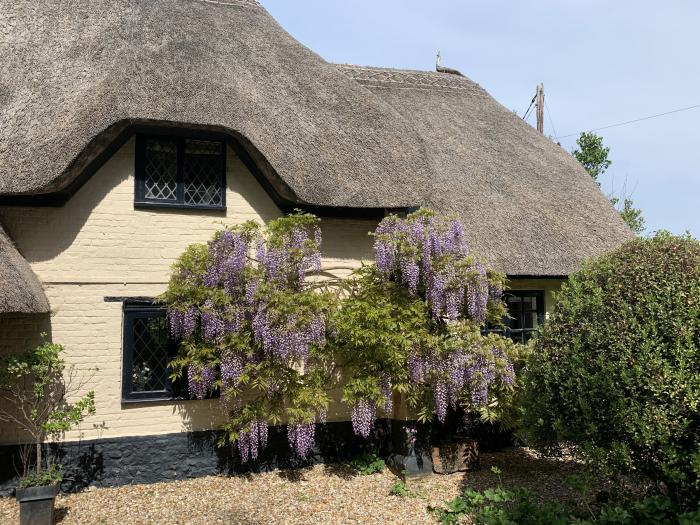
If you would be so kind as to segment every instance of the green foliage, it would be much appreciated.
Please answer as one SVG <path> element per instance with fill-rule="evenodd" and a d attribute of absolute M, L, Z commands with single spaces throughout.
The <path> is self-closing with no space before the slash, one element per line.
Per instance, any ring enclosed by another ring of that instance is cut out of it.
<path fill-rule="evenodd" d="M 381 376 L 386 373 L 393 379 L 392 384 L 396 392 L 405 393 L 410 389 L 406 360 L 411 350 L 428 344 L 430 336 L 430 322 L 428 310 L 424 301 L 409 294 L 405 288 L 382 278 L 373 266 L 365 266 L 344 284 L 344 288 L 347 296 L 333 318 L 334 335 L 333 342 L 338 359 L 342 362 L 346 375 L 350 378 L 344 386 L 344 401 L 351 405 L 359 399 L 372 399 L 379 407 L 384 401 L 380 387 Z"/>
<path fill-rule="evenodd" d="M 433 319 L 423 298 L 411 295 L 405 287 L 383 278 L 373 266 L 365 266 L 345 283 L 345 297 L 333 318 L 335 354 L 349 380 L 343 386 L 343 400 L 350 405 L 360 399 L 372 399 L 379 408 L 385 401 L 380 386 L 383 377 L 389 377 L 394 391 L 403 394 L 421 422 L 432 421 L 436 415 L 431 382 L 419 383 L 410 380 L 407 362 L 410 355 L 443 356 L 455 351 L 468 350 L 493 362 L 498 370 L 504 369 L 511 362 L 518 372 L 524 365 L 529 348 L 494 334 L 481 336 L 480 324 L 469 320 L 444 323 Z M 493 422 L 498 421 L 506 427 L 512 427 L 519 418 L 515 397 L 515 386 L 496 382 L 490 390 L 489 402 L 482 406 L 472 405 L 468 384 L 460 396 L 460 407 L 479 413 L 484 421 Z M 501 323 L 501 309 L 493 307 L 489 315 L 492 323 Z M 499 348 L 509 360 L 494 358 L 493 348 Z"/>
<path fill-rule="evenodd" d="M 621 200 L 620 198 L 614 197 L 610 199 L 620 215 L 625 222 L 635 234 L 640 235 L 645 231 L 645 220 L 640 209 L 634 207 L 633 202 L 629 197 L 622 199 L 622 208 L 618 206 Z"/>
<path fill-rule="evenodd" d="M 208 245 L 196 244 L 188 247 L 175 263 L 168 289 L 159 299 L 170 311 L 179 312 L 197 311 L 199 315 L 232 311 L 223 321 L 234 320 L 234 313 L 243 320 L 233 329 L 227 329 L 218 340 L 208 339 L 200 325 L 180 343 L 178 355 L 170 362 L 173 379 L 182 378 L 190 368 L 200 374 L 205 368 L 221 370 L 222 360 L 233 357 L 243 368 L 235 381 L 224 385 L 220 375 L 209 387 L 219 389 L 229 417 L 223 427 L 224 433 L 220 445 L 238 440 L 242 433 L 249 433 L 254 422 L 276 425 L 284 421 L 296 424 L 314 423 L 319 413 L 325 412 L 329 402 L 328 391 L 333 383 L 335 370 L 331 355 L 325 344 L 312 345 L 305 363 L 296 355 L 277 359 L 256 335 L 254 321 L 261 310 L 270 326 L 287 326 L 295 330 L 301 330 L 315 322 L 329 318 L 338 297 L 326 284 L 301 278 L 299 268 L 304 269 L 319 250 L 319 241 L 309 237 L 297 246 L 289 241 L 295 232 L 308 232 L 316 230 L 320 219 L 310 214 L 298 212 L 269 222 L 265 227 L 251 221 L 217 232 Z M 217 243 L 232 233 L 249 247 L 241 262 L 242 270 L 229 285 L 207 282 L 206 275 L 221 262 L 215 259 L 218 253 Z M 280 250 L 284 255 L 283 266 L 273 275 L 253 249 L 264 245 L 265 251 Z"/>
<path fill-rule="evenodd" d="M 184 335 L 176 358 L 170 364 L 173 379 L 187 375 L 191 394 L 202 399 L 204 392 L 218 387 L 228 416 L 221 444 L 243 440 L 261 424 L 308 425 L 324 419 L 331 390 L 342 384 L 344 402 L 353 406 L 353 429 L 367 438 L 379 407 L 391 413 L 394 394 L 402 394 L 421 421 L 443 420 L 448 406 L 479 413 L 486 422 L 501 421 L 509 427 L 519 416 L 513 402 L 516 390 L 514 373 L 523 365 L 528 349 L 496 335 L 481 336 L 484 323 L 500 324 L 506 312 L 501 296 L 506 276 L 487 269 L 468 253 L 460 221 L 445 219 L 425 209 L 402 219 L 392 216 L 381 223 L 375 236 L 375 251 L 384 253 L 384 270 L 376 265 L 364 266 L 345 281 L 305 278 L 320 266 L 320 236 L 306 234 L 317 230 L 320 219 L 300 212 L 271 222 L 265 227 L 250 222 L 218 232 L 207 245 L 191 245 L 176 262 L 167 291 L 159 299 L 167 305 L 172 331 Z M 315 338 L 303 360 L 293 351 L 280 358 L 275 353 L 275 345 L 284 350 L 300 348 L 296 335 L 314 333 L 319 326 L 325 337 Z M 223 369 L 235 370 L 235 380 L 223 382 Z M 220 328 L 215 337 L 208 331 L 213 319 Z M 412 279 L 398 277 L 404 267 Z"/>
<path fill-rule="evenodd" d="M 82 389 L 83 383 L 79 382 L 74 366 L 67 367 L 61 355 L 64 349 L 58 344 L 46 342 L 27 352 L 3 356 L 0 360 L 0 421 L 11 423 L 28 433 L 36 444 L 35 472 L 26 483 L 52 477 L 54 466 L 49 464 L 51 472 L 44 474 L 42 456 L 43 443 L 48 439 L 59 440 L 67 432 L 80 423 L 85 416 L 95 414 L 94 391 L 89 392 L 72 404 L 66 400 Z M 29 468 L 29 453 L 25 450 L 22 456 L 25 477 Z"/>
<path fill-rule="evenodd" d="M 405 482 L 401 479 L 397 479 L 391 484 L 389 491 L 389 495 L 394 496 L 401 497 L 414 498 L 418 496 L 418 493 L 408 488 Z"/>
<path fill-rule="evenodd" d="M 61 482 L 63 478 L 63 472 L 61 467 L 56 464 L 51 464 L 49 467 L 38 472 L 33 472 L 21 478 L 19 484 L 19 488 L 27 488 L 32 487 L 53 485 Z"/>
<path fill-rule="evenodd" d="M 385 460 L 379 456 L 376 451 L 370 451 L 363 453 L 350 462 L 351 467 L 357 471 L 361 475 L 369 475 L 382 472 L 385 467 Z"/>
<path fill-rule="evenodd" d="M 499 487 L 477 491 L 468 489 L 460 496 L 445 503 L 444 507 L 428 507 L 442 525 L 451 525 L 467 522 L 482 525 L 673 525 L 700 525 L 700 510 L 685 510 L 675 502 L 666 496 L 660 496 L 639 500 L 627 501 L 621 504 L 607 504 L 596 510 L 587 507 L 583 511 L 581 505 L 565 504 L 558 502 L 538 502 L 531 491 L 521 488 L 510 490 Z"/>
<path fill-rule="evenodd" d="M 577 159 L 596 182 L 598 182 L 599 177 L 608 169 L 612 162 L 608 158 L 609 152 L 609 148 L 603 145 L 603 138 L 594 133 L 582 132 L 576 143 L 578 148 L 572 151 L 572 155 Z"/>
<path fill-rule="evenodd" d="M 632 241 L 606 256 L 588 263 L 564 285 L 557 297 L 558 303 L 538 339 L 527 369 L 524 402 L 524 437 L 529 443 L 546 452 L 555 452 L 564 445 L 605 475 L 639 476 L 663 485 L 675 497 L 688 502 L 700 496 L 700 243 L 690 238 L 661 233 L 652 238 Z"/>
<path fill-rule="evenodd" d="M 572 155 L 577 159 L 596 182 L 600 185 L 599 177 L 608 169 L 612 162 L 608 159 L 609 151 L 608 147 L 603 146 L 603 138 L 593 133 L 589 133 L 583 132 L 577 140 L 578 149 L 572 150 Z M 645 226 L 645 222 L 640 209 L 634 207 L 634 203 L 628 195 L 622 198 L 618 197 L 610 197 L 610 201 L 617 210 L 621 217 L 635 234 L 640 235 L 644 232 Z"/>

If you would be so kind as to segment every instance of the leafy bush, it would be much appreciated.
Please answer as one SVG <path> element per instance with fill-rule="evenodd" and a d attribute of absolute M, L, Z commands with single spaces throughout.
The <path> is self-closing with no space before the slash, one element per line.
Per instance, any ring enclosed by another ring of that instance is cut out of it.
<path fill-rule="evenodd" d="M 356 433 L 365 437 L 369 435 L 378 407 L 391 416 L 394 392 L 402 394 L 419 421 L 444 423 L 452 411 L 479 412 L 484 420 L 493 421 L 507 412 L 501 401 L 510 397 L 515 390 L 515 362 L 524 351 L 510 340 L 494 335 L 482 336 L 481 329 L 487 323 L 500 324 L 505 311 L 502 296 L 505 277 L 485 267 L 466 245 L 462 224 L 457 220 L 439 216 L 429 210 L 422 209 L 405 217 L 389 216 L 380 223 L 374 235 L 375 265 L 361 268 L 345 284 L 345 296 L 333 320 L 333 345 L 349 381 L 343 386 L 343 400 L 353 406 L 352 422 Z"/>
<path fill-rule="evenodd" d="M 567 505 L 557 502 L 538 503 L 531 492 L 521 488 L 510 490 L 499 487 L 487 489 L 481 492 L 468 489 L 460 496 L 446 503 L 444 508 L 429 508 L 442 525 L 452 525 L 464 522 L 469 517 L 469 523 L 488 525 L 675 525 L 700 525 L 700 510 L 684 512 L 678 504 L 666 496 L 658 496 L 637 501 L 631 501 L 621 505 L 608 504 L 599 509 L 582 511 L 574 505 Z"/>
<path fill-rule="evenodd" d="M 366 452 L 360 455 L 351 462 L 351 466 L 361 475 L 369 475 L 382 472 L 385 467 L 385 462 L 374 450 L 369 452 Z"/>
<path fill-rule="evenodd" d="M 19 488 L 25 488 L 39 486 L 47 486 L 62 482 L 63 476 L 62 468 L 54 463 L 47 468 L 37 472 L 33 472 L 21 478 L 19 484 Z"/>
<path fill-rule="evenodd" d="M 524 437 L 539 449 L 551 452 L 563 444 L 605 474 L 636 475 L 662 484 L 658 487 L 683 500 L 695 502 L 700 494 L 700 243 L 690 238 L 661 233 L 652 238 L 634 240 L 608 255 L 587 264 L 562 287 L 557 305 L 536 343 L 525 381 Z"/>
<path fill-rule="evenodd" d="M 405 481 L 401 479 L 397 479 L 397 480 L 393 482 L 389 488 L 389 496 L 395 496 L 401 498 L 410 498 L 425 497 L 421 493 L 414 490 L 409 489 Z"/>
<path fill-rule="evenodd" d="M 46 342 L 27 352 L 0 357 L 0 421 L 15 425 L 29 436 L 32 442 L 20 447 L 23 470 L 23 477 L 20 483 L 22 488 L 37 485 L 47 485 L 61 480 L 60 466 L 51 463 L 51 458 L 44 458 L 44 448 L 47 441 L 58 441 L 70 430 L 76 426 L 87 416 L 95 413 L 94 391 L 90 391 L 81 398 L 70 404 L 67 399 L 75 396 L 82 391 L 91 374 L 82 376 L 73 365 L 66 366 L 61 354 L 64 349 L 58 344 Z M 34 472 L 29 473 L 33 458 Z M 32 459 L 32 447 L 35 453 Z"/>
<path fill-rule="evenodd" d="M 207 245 L 193 244 L 176 261 L 167 291 L 160 298 L 167 306 L 171 333 L 181 340 L 177 357 L 171 363 L 173 378 L 186 377 L 190 396 L 201 399 L 217 388 L 221 392 L 222 410 L 229 415 L 220 444 L 231 442 L 237 445 L 242 462 L 257 459 L 259 451 L 267 445 L 268 425 L 276 425 L 286 420 L 290 447 L 298 457 L 304 458 L 313 452 L 316 422 L 325 422 L 334 367 L 326 346 L 326 323 L 336 298 L 322 283 L 310 281 L 309 277 L 319 272 L 321 263 L 319 219 L 309 214 L 297 213 L 270 222 L 265 228 L 252 221 L 219 231 Z"/>
<path fill-rule="evenodd" d="M 209 243 L 191 245 L 176 261 L 167 291 L 159 299 L 168 309 L 168 322 L 173 336 L 180 341 L 177 357 L 170 364 L 173 379 L 186 377 L 190 396 L 201 400 L 214 390 L 220 391 L 222 411 L 228 416 L 220 444 L 235 443 L 242 461 L 255 460 L 267 443 L 268 426 L 286 421 L 290 448 L 302 459 L 313 453 L 316 423 L 325 423 L 330 391 L 342 385 L 344 402 L 352 407 L 351 420 L 355 434 L 368 439 L 380 410 L 392 415 L 394 394 L 403 394 L 422 421 L 445 421 L 448 412 L 460 409 L 477 411 L 489 422 L 506 412 L 499 400 L 513 399 L 516 367 L 524 351 L 508 339 L 492 335 L 483 337 L 480 330 L 486 322 L 499 323 L 505 311 L 502 296 L 505 276 L 489 270 L 468 250 L 460 221 L 441 217 L 428 210 L 421 210 L 404 218 L 389 216 L 380 223 L 374 235 L 376 264 L 363 267 L 345 282 L 321 277 L 321 238 L 318 217 L 300 212 L 271 221 L 265 227 L 250 221 L 218 232 Z"/>

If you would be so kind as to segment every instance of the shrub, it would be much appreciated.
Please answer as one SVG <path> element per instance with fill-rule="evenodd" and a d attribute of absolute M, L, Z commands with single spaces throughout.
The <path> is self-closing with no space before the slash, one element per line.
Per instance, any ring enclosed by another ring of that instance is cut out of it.
<path fill-rule="evenodd" d="M 21 488 L 53 484 L 61 481 L 61 467 L 53 462 L 53 458 L 43 455 L 47 441 L 57 442 L 66 432 L 74 428 L 87 416 L 95 413 L 94 391 L 90 391 L 71 403 L 67 399 L 76 397 L 92 374 L 82 377 L 74 365 L 66 365 L 62 357 L 63 347 L 58 344 L 46 342 L 29 351 L 0 358 L 0 422 L 12 424 L 26 433 L 31 441 L 20 447 L 23 475 L 20 484 Z M 33 461 L 33 472 L 29 472 Z M 32 447 L 35 453 L 32 459 Z M 93 372 L 97 368 L 85 372 Z"/>
<path fill-rule="evenodd" d="M 378 455 L 376 451 L 368 451 L 356 457 L 351 463 L 352 468 L 356 470 L 361 475 L 369 475 L 382 472 L 385 467 L 385 461 Z"/>
<path fill-rule="evenodd" d="M 529 362 L 525 386 L 524 437 L 541 450 L 553 451 L 563 444 L 604 474 L 638 475 L 666 486 L 670 494 L 689 500 L 700 494 L 700 244 L 690 238 L 661 233 L 651 238 L 634 240 L 608 255 L 588 263 L 564 285 L 558 296 L 558 304 L 539 337 Z"/>
<path fill-rule="evenodd" d="M 700 525 L 700 510 L 685 511 L 676 503 L 666 496 L 657 496 L 645 499 L 629 501 L 619 505 L 607 504 L 598 509 L 582 511 L 574 505 L 567 505 L 557 502 L 538 502 L 532 493 L 525 489 L 519 488 L 511 490 L 500 487 L 486 489 L 481 492 L 466 488 L 463 494 L 445 503 L 445 507 L 428 507 L 442 525 L 451 525 L 466 522 L 467 516 L 470 523 L 481 525 L 679 525 Z"/>

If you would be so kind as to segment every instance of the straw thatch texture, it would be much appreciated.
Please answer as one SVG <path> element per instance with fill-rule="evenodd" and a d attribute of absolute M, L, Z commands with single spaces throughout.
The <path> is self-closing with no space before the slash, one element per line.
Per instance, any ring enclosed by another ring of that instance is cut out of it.
<path fill-rule="evenodd" d="M 341 71 L 390 104 L 415 126 L 425 142 L 437 192 L 426 194 L 422 204 L 459 214 L 465 223 L 467 235 L 475 252 L 485 255 L 492 264 L 512 275 L 567 275 L 578 267 L 583 259 L 598 255 L 633 237 L 632 233 L 588 174 L 574 158 L 501 105 L 479 86 L 466 77 L 438 73 L 352 66 L 338 66 Z"/>
<path fill-rule="evenodd" d="M 0 225 L 0 313 L 45 313 L 49 311 L 49 304 L 39 281 L 27 262 L 19 253 Z"/>
<path fill-rule="evenodd" d="M 374 97 L 287 34 L 262 7 L 253 1 L 139 0 L 66 0 L 59 2 L 0 0 L 2 41 L 0 67 L 0 121 L 4 122 L 0 140 L 0 195 L 45 193 L 63 189 L 77 174 L 71 163 L 97 134 L 123 120 L 142 119 L 193 124 L 238 132 L 257 148 L 300 201 L 330 205 L 403 206 L 411 204 L 399 187 L 405 171 L 427 180 L 429 173 L 418 135 L 391 107 Z"/>
<path fill-rule="evenodd" d="M 632 234 L 576 160 L 510 113 L 470 80 L 456 75 L 332 65 L 291 38 L 255 0 L 66 0 L 59 2 L 0 0 L 0 122 L 0 196 L 35 195 L 65 191 L 118 133 L 134 122 L 153 121 L 216 129 L 237 136 L 283 199 L 292 203 L 332 207 L 389 208 L 423 205 L 457 213 L 465 220 L 472 247 L 496 267 L 512 275 L 567 276 L 585 258 L 619 245 Z"/>

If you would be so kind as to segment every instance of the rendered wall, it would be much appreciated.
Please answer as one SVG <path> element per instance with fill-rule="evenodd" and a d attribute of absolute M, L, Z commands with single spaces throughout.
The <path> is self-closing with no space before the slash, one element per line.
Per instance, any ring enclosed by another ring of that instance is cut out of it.
<path fill-rule="evenodd" d="M 156 296 L 165 289 L 171 264 L 190 243 L 207 241 L 224 224 L 237 224 L 250 219 L 265 222 L 280 216 L 280 211 L 232 150 L 228 150 L 226 212 L 191 210 L 134 209 L 134 143 L 131 139 L 62 207 L 0 208 L 0 217 L 17 246 L 44 284 L 52 311 L 50 316 L 0 316 L 0 353 L 25 349 L 40 342 L 40 332 L 46 332 L 50 339 L 65 346 L 67 362 L 85 368 L 99 368 L 85 388 L 96 391 L 97 414 L 83 423 L 80 429 L 67 435 L 67 439 L 110 438 L 208 430 L 219 425 L 222 413 L 216 400 L 130 403 L 121 404 L 122 328 L 122 303 L 106 302 L 104 297 Z M 323 267 L 332 276 L 342 276 L 372 256 L 369 232 L 375 228 L 376 221 L 336 219 L 323 221 Z M 511 289 L 544 290 L 546 311 L 553 305 L 552 293 L 559 288 L 561 280 L 511 280 Z M 331 421 L 348 419 L 348 410 L 338 400 L 341 396 L 336 392 L 328 416 Z M 19 437 L 8 424 L 0 428 L 0 443 L 14 443 Z M 395 403 L 395 419 L 408 417 L 401 403 Z"/>
<path fill-rule="evenodd" d="M 191 210 L 134 209 L 134 139 L 125 144 L 63 207 L 0 208 L 0 217 L 23 255 L 44 284 L 51 307 L 51 315 L 38 322 L 19 316 L 0 316 L 0 352 L 20 350 L 38 342 L 41 330 L 49 333 L 50 339 L 65 346 L 67 362 L 83 367 L 99 367 L 86 389 L 95 389 L 97 413 L 83 423 L 81 429 L 66 435 L 67 439 L 136 436 L 211 429 L 220 423 L 221 411 L 216 400 L 121 404 L 122 328 L 122 303 L 105 301 L 105 297 L 155 296 L 164 291 L 168 280 L 170 267 L 178 255 L 191 243 L 208 241 L 223 224 L 232 225 L 251 219 L 264 223 L 281 215 L 280 211 L 232 150 L 228 150 L 226 212 Z M 372 256 L 369 234 L 376 226 L 376 221 L 364 220 L 330 219 L 322 221 L 324 266 L 329 275 L 342 276 Z M 344 406 L 336 402 L 329 411 L 329 420 L 348 419 Z M 0 443 L 16 442 L 16 435 L 5 425 L 0 430 Z"/>

